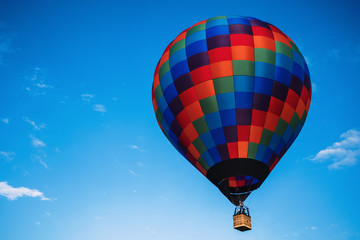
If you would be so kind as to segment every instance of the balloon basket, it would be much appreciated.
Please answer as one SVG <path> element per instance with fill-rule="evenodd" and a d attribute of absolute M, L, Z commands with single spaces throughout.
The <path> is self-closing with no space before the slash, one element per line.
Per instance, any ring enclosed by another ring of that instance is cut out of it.
<path fill-rule="evenodd" d="M 251 217 L 244 214 L 237 214 L 233 216 L 234 228 L 240 231 L 244 231 L 251 230 Z"/>

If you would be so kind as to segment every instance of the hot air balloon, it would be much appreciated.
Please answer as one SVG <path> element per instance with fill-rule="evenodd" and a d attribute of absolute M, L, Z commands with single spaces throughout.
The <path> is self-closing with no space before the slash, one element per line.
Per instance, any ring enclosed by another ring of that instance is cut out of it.
<path fill-rule="evenodd" d="M 162 131 L 175 148 L 200 172 L 217 187 L 236 207 L 234 216 L 234 228 L 243 231 L 251 229 L 251 220 L 249 212 L 243 203 L 250 193 L 261 186 L 264 181 L 295 140 L 304 124 L 309 110 L 311 99 L 311 85 L 308 67 L 304 58 L 293 41 L 275 26 L 255 18 L 235 16 L 231 17 L 221 16 L 202 21 L 183 31 L 168 45 L 156 66 L 152 89 L 152 100 L 156 118 Z"/>

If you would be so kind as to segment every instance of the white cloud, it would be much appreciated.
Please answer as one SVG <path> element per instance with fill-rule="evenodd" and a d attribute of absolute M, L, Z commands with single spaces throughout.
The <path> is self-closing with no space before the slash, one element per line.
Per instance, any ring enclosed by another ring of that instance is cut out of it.
<path fill-rule="evenodd" d="M 310 157 L 310 160 L 315 161 L 323 161 L 330 160 L 333 162 L 327 167 L 330 169 L 340 169 L 345 167 L 352 166 L 356 165 L 357 161 L 360 156 L 360 131 L 353 129 L 351 129 L 346 132 L 340 135 L 340 139 L 343 139 L 339 142 L 336 142 L 332 145 L 318 152 L 314 157 Z"/>
<path fill-rule="evenodd" d="M 133 144 L 131 145 L 130 145 L 127 147 L 133 150 L 136 150 L 142 152 L 145 150 L 141 147 L 137 145 Z"/>
<path fill-rule="evenodd" d="M 32 138 L 32 143 L 34 147 L 45 147 L 46 145 L 44 142 L 38 139 L 31 135 L 30 136 L 31 140 Z"/>
<path fill-rule="evenodd" d="M 14 158 L 16 154 L 13 152 L 8 152 L 0 151 L 0 155 L 1 157 L 6 159 L 8 161 L 12 161 Z"/>
<path fill-rule="evenodd" d="M 140 176 L 140 175 L 133 171 L 134 170 L 128 169 L 128 172 L 133 175 L 136 176 Z"/>
<path fill-rule="evenodd" d="M 107 111 L 104 105 L 102 104 L 95 104 L 93 107 L 93 108 L 95 111 L 103 113 Z"/>
<path fill-rule="evenodd" d="M 29 76 L 25 76 L 28 81 L 27 85 L 29 85 L 24 88 L 31 94 L 36 95 L 45 95 L 47 92 L 47 90 L 53 88 L 53 86 L 48 84 L 47 82 L 48 80 L 48 76 L 45 70 L 41 68 L 37 67 L 35 67 L 34 69 L 33 67 L 33 71 Z"/>
<path fill-rule="evenodd" d="M 84 101 L 88 101 L 86 102 L 92 101 L 90 100 L 95 97 L 94 96 L 93 94 L 81 94 L 81 99 Z"/>
<path fill-rule="evenodd" d="M 39 125 L 38 125 L 33 121 L 28 118 L 29 117 L 25 117 L 23 118 L 25 122 L 30 123 L 28 124 L 32 125 L 35 130 L 39 130 L 45 127 L 46 125 L 43 123 L 42 123 Z"/>
<path fill-rule="evenodd" d="M 2 121 L 2 122 L 6 124 L 9 124 L 9 119 L 8 118 L 4 118 L 0 120 Z"/>
<path fill-rule="evenodd" d="M 21 187 L 15 188 L 7 184 L 9 183 L 6 182 L 0 182 L 0 196 L 3 196 L 9 199 L 10 200 L 16 200 L 17 198 L 26 196 L 31 197 L 38 197 L 42 200 L 50 200 L 49 198 L 45 197 L 43 193 L 35 189 L 31 189 L 23 187 Z"/>

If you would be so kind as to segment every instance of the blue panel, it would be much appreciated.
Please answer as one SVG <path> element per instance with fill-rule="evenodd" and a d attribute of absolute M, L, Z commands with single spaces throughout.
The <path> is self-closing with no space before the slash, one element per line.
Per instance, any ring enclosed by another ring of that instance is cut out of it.
<path fill-rule="evenodd" d="M 237 92 L 235 93 L 236 97 L 236 108 L 247 109 L 252 109 L 253 101 L 253 93 L 251 92 Z"/>
<path fill-rule="evenodd" d="M 210 132 L 207 132 L 201 135 L 200 136 L 201 139 L 207 149 L 209 149 L 213 147 L 215 147 L 215 143 L 214 142 L 213 137 Z"/>
<path fill-rule="evenodd" d="M 161 125 L 163 129 L 163 130 L 168 136 L 169 130 L 170 132 L 170 127 L 169 126 L 164 119 L 161 123 Z M 173 144 L 174 146 L 176 145 L 174 144 Z"/>
<path fill-rule="evenodd" d="M 216 20 L 211 20 L 210 22 L 209 19 L 206 23 L 206 27 L 207 29 L 215 26 L 222 25 L 228 25 L 227 19 L 214 19 Z"/>
<path fill-rule="evenodd" d="M 276 67 L 275 76 L 275 80 L 289 87 L 290 85 L 292 74 L 292 73 L 281 67 Z"/>
<path fill-rule="evenodd" d="M 269 148 L 268 147 L 262 161 L 265 163 L 269 163 L 268 162 L 273 154 L 273 150 L 272 150 Z"/>
<path fill-rule="evenodd" d="M 263 62 L 255 62 L 255 76 L 257 77 L 261 77 L 271 79 L 273 80 L 275 76 L 275 66 L 272 64 L 267 63 Z"/>
<path fill-rule="evenodd" d="M 171 75 L 171 72 L 169 71 L 165 73 L 160 80 L 160 83 L 162 90 L 166 89 L 172 82 L 173 84 L 173 79 Z"/>
<path fill-rule="evenodd" d="M 220 156 L 216 147 L 215 147 L 213 148 L 212 148 L 208 150 L 212 158 L 215 163 L 221 162 L 222 160 Z"/>
<path fill-rule="evenodd" d="M 157 103 L 161 113 L 163 114 L 166 109 L 167 107 L 168 109 L 168 105 L 166 101 L 164 96 L 161 96 Z"/>
<path fill-rule="evenodd" d="M 296 76 L 304 83 L 304 79 L 305 75 L 304 76 L 304 71 L 298 64 L 294 62 L 293 67 L 293 74 Z"/>
<path fill-rule="evenodd" d="M 206 40 L 199 40 L 201 41 L 197 41 L 187 46 L 186 47 L 186 51 L 187 57 L 189 57 L 198 53 L 202 52 L 206 52 L 207 50 L 207 45 Z"/>
<path fill-rule="evenodd" d="M 284 68 L 290 72 L 292 72 L 293 65 L 293 61 L 289 57 L 285 55 L 280 53 L 276 53 L 276 66 Z"/>
<path fill-rule="evenodd" d="M 211 156 L 208 151 L 205 151 L 201 156 L 209 166 L 210 167 L 211 167 L 215 164 Z"/>
<path fill-rule="evenodd" d="M 265 78 L 255 77 L 254 84 L 254 91 L 255 93 L 259 93 L 271 96 L 272 92 L 273 80 Z"/>
<path fill-rule="evenodd" d="M 191 34 L 187 36 L 186 37 L 185 41 L 186 45 L 187 46 L 197 41 L 204 40 L 206 39 L 206 31 L 204 30 L 200 30 L 202 31 L 198 31 Z"/>
<path fill-rule="evenodd" d="M 234 109 L 235 107 L 235 96 L 234 92 L 229 92 L 231 93 L 218 94 L 216 95 L 218 107 L 220 111 L 221 110 Z"/>
<path fill-rule="evenodd" d="M 256 157 L 255 159 L 261 161 L 262 161 L 267 150 L 267 147 L 261 144 L 259 144 L 258 147 Z"/>
<path fill-rule="evenodd" d="M 171 73 L 174 80 L 176 80 L 176 79 L 184 74 L 189 72 L 188 64 L 186 60 L 184 61 L 182 61 L 177 64 L 173 67 L 171 69 Z"/>
<path fill-rule="evenodd" d="M 205 115 L 205 118 L 208 126 L 210 130 L 222 127 L 222 124 L 219 112 L 218 111 Z"/>
<path fill-rule="evenodd" d="M 293 57 L 293 61 L 297 63 L 303 70 L 304 68 L 304 61 L 302 57 L 302 56 L 299 55 L 296 51 L 292 51 Z"/>
<path fill-rule="evenodd" d="M 232 109 L 228 110 L 224 110 L 220 111 L 220 113 L 222 124 L 224 127 L 227 126 L 233 126 L 237 125 L 236 122 L 236 113 L 235 109 Z"/>
<path fill-rule="evenodd" d="M 290 126 L 289 124 L 288 126 L 282 138 L 283 138 L 283 140 L 287 143 L 290 139 L 293 133 L 293 131 L 291 127 Z"/>
<path fill-rule="evenodd" d="M 170 109 L 171 108 L 168 108 L 164 111 L 163 116 L 168 125 L 170 126 L 175 118 Z"/>
<path fill-rule="evenodd" d="M 209 28 L 206 29 L 206 37 L 208 38 L 218 35 L 225 35 L 229 34 L 229 27 L 226 25 L 219 25 L 221 26 L 217 26 Z"/>
<path fill-rule="evenodd" d="M 228 23 L 229 25 L 234 24 L 241 24 L 250 25 L 250 21 L 249 23 L 248 19 L 240 17 L 228 17 Z"/>
<path fill-rule="evenodd" d="M 215 142 L 216 145 L 220 145 L 226 143 L 226 142 L 223 130 L 222 128 L 218 128 L 218 129 L 211 130 L 211 133 Z"/>
<path fill-rule="evenodd" d="M 272 138 L 268 147 L 274 151 L 276 150 L 274 149 L 276 149 L 279 142 L 280 142 L 281 138 L 279 135 L 274 132 L 272 136 Z"/>
<path fill-rule="evenodd" d="M 186 52 L 185 48 L 183 48 L 177 51 L 174 54 L 173 53 L 169 59 L 169 64 L 170 68 L 172 68 L 178 63 L 187 59 Z"/>
<path fill-rule="evenodd" d="M 282 139 L 281 139 L 276 149 L 275 150 L 276 154 L 279 155 L 282 150 L 285 146 L 285 141 Z"/>
<path fill-rule="evenodd" d="M 174 84 L 173 83 L 169 85 L 164 92 L 164 95 L 167 102 L 170 103 L 178 94 Z"/>
<path fill-rule="evenodd" d="M 172 130 L 169 130 L 168 135 L 171 142 L 172 142 L 175 147 L 176 145 L 176 148 L 178 148 L 175 143 L 177 143 L 178 139 L 175 134 L 174 134 Z"/>
<path fill-rule="evenodd" d="M 251 92 L 251 94 L 254 90 L 254 77 L 252 76 L 234 76 L 234 80 L 235 92 Z M 291 75 L 290 73 L 290 77 L 291 79 Z M 289 82 L 290 84 L 290 79 Z"/>

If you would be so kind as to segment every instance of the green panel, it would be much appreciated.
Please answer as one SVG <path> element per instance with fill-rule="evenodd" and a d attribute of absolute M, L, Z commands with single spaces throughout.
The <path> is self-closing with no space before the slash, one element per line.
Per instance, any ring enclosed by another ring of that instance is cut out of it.
<path fill-rule="evenodd" d="M 164 74 L 165 74 L 169 71 L 170 71 L 169 61 L 168 60 L 162 64 L 159 70 L 159 77 L 160 81 Z"/>
<path fill-rule="evenodd" d="M 160 96 L 163 96 L 163 94 L 160 83 L 156 88 L 154 92 L 155 97 L 156 101 L 160 101 L 158 100 L 162 97 Z"/>
<path fill-rule="evenodd" d="M 163 116 L 159 108 L 158 108 L 155 114 L 156 114 L 156 117 L 159 123 L 161 123 L 163 119 Z"/>
<path fill-rule="evenodd" d="M 281 118 L 280 117 L 276 127 L 275 132 L 276 133 L 281 137 L 283 136 L 289 124 L 284 120 Z"/>
<path fill-rule="evenodd" d="M 209 131 L 209 129 L 207 125 L 206 121 L 204 117 L 202 117 L 194 121 L 193 122 L 194 127 L 199 135 L 201 135 Z"/>
<path fill-rule="evenodd" d="M 198 138 L 195 140 L 194 140 L 192 144 L 193 144 L 200 154 L 204 153 L 207 150 L 200 137 Z"/>
<path fill-rule="evenodd" d="M 255 159 L 256 157 L 258 146 L 258 144 L 256 143 L 249 142 L 248 153 L 248 158 Z"/>
<path fill-rule="evenodd" d="M 261 144 L 265 146 L 268 146 L 270 143 L 273 133 L 273 132 L 269 130 L 264 128 L 262 134 L 260 141 L 260 145 Z"/>
<path fill-rule="evenodd" d="M 188 30 L 186 37 L 187 36 L 188 36 L 196 32 L 201 31 L 206 29 L 206 24 L 204 24 L 206 23 L 195 26 Z"/>
<path fill-rule="evenodd" d="M 216 96 L 215 95 L 201 100 L 199 102 L 203 111 L 204 115 L 206 115 L 212 113 L 216 111 L 219 111 L 218 107 L 217 102 Z"/>
<path fill-rule="evenodd" d="M 207 22 L 208 22 L 219 19 L 227 19 L 227 17 L 225 16 L 216 16 L 218 17 L 214 17 L 207 20 Z"/>
<path fill-rule="evenodd" d="M 233 66 L 233 71 L 234 75 L 241 75 L 252 76 L 254 75 L 254 71 L 255 67 L 254 68 L 254 63 L 253 61 L 243 60 L 234 60 L 233 62 L 232 60 Z"/>
<path fill-rule="evenodd" d="M 233 76 L 228 76 L 230 77 L 225 77 L 214 79 L 213 82 L 216 95 L 219 94 L 232 92 L 236 91 L 234 89 L 234 80 Z"/>
<path fill-rule="evenodd" d="M 179 41 L 173 45 L 170 49 L 169 56 L 170 56 L 179 50 L 185 48 L 185 39 L 183 39 Z"/>
<path fill-rule="evenodd" d="M 255 48 L 255 61 L 258 62 L 264 62 L 269 63 L 275 65 L 276 62 L 275 57 L 275 52 L 274 52 L 271 50 L 264 48 Z"/>
<path fill-rule="evenodd" d="M 301 57 L 302 55 L 301 53 L 295 44 L 290 41 L 289 41 L 292 48 L 292 50 L 296 51 Z"/>
<path fill-rule="evenodd" d="M 202 166 L 207 172 L 209 168 L 210 168 L 208 164 L 207 165 L 206 161 L 201 157 L 197 160 L 201 166 Z"/>
<path fill-rule="evenodd" d="M 300 120 L 300 119 L 296 112 L 295 112 L 291 120 L 289 125 L 290 125 L 293 130 L 295 130 Z"/>
<path fill-rule="evenodd" d="M 302 125 L 304 125 L 305 121 L 307 117 L 307 113 L 305 109 L 302 116 L 302 118 L 300 120 Z"/>
<path fill-rule="evenodd" d="M 278 53 L 279 53 L 283 54 L 287 56 L 291 59 L 292 59 L 292 51 L 290 47 L 283 43 L 278 41 L 275 41 L 276 51 Z"/>

